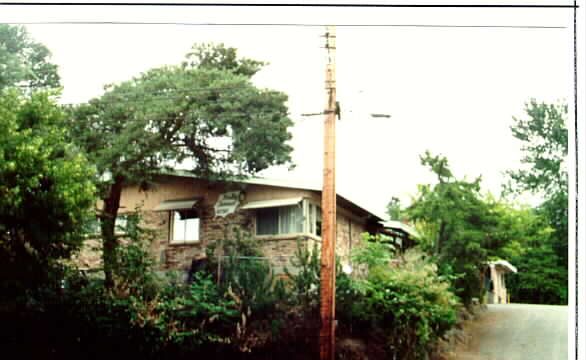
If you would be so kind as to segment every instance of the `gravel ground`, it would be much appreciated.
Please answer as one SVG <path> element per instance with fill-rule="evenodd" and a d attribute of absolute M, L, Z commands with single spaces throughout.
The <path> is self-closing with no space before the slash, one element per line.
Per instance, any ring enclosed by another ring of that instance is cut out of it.
<path fill-rule="evenodd" d="M 568 360 L 568 306 L 510 304 L 504 305 L 488 305 L 488 309 L 478 320 L 467 325 L 466 332 L 471 338 L 470 343 L 457 349 L 452 359 L 457 360 Z"/>

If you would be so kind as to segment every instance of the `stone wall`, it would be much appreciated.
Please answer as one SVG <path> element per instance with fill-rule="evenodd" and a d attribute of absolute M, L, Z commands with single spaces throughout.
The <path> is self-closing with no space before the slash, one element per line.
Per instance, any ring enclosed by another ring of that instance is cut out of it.
<path fill-rule="evenodd" d="M 253 201 L 260 201 L 298 197 L 309 199 L 315 203 L 319 203 L 321 199 L 318 192 L 309 190 L 275 187 L 276 186 L 212 183 L 187 177 L 162 176 L 149 191 L 142 191 L 136 186 L 130 186 L 123 189 L 120 214 L 139 211 L 143 218 L 143 225 L 154 231 L 155 237 L 150 249 L 154 260 L 160 263 L 160 270 L 178 270 L 185 271 L 190 268 L 192 260 L 205 257 L 206 247 L 211 243 L 223 240 L 227 236 L 234 236 L 233 229 L 237 228 L 251 234 L 255 234 L 255 210 L 239 210 L 224 217 L 215 216 L 214 206 L 221 194 L 227 191 L 242 191 L 243 199 L 242 204 Z M 199 204 L 200 228 L 199 241 L 179 244 L 170 242 L 171 224 L 171 216 L 169 211 L 153 211 L 161 202 L 169 200 L 192 199 L 203 196 L 203 201 Z M 270 259 L 275 271 L 280 274 L 285 266 L 291 269 L 290 261 L 297 249 L 299 238 L 306 249 L 312 249 L 314 243 L 320 245 L 321 239 L 311 235 L 296 235 L 264 236 L 259 239 L 263 253 Z M 352 249 L 362 240 L 361 233 L 365 232 L 365 224 L 349 210 L 338 206 L 337 215 L 337 231 L 336 254 L 342 257 L 345 263 L 349 262 L 348 257 Z M 95 256 L 85 256 L 85 262 L 89 268 L 99 263 Z"/>
<path fill-rule="evenodd" d="M 336 226 L 337 230 L 336 235 L 336 254 L 346 261 L 348 260 L 352 250 L 354 248 L 362 241 L 362 235 L 360 235 L 366 231 L 364 224 L 354 219 L 349 216 L 341 215 L 338 212 L 336 219 Z"/>

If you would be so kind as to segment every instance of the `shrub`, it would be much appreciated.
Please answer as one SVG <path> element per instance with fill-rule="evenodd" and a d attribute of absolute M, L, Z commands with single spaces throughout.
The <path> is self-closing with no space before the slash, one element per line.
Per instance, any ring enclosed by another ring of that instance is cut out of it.
<path fill-rule="evenodd" d="M 311 312 L 316 312 L 319 306 L 320 282 L 320 271 L 321 267 L 320 260 L 320 252 L 315 242 L 311 252 L 304 246 L 301 240 L 298 239 L 296 251 L 291 263 L 297 270 L 293 273 L 287 268 L 284 270 L 290 281 L 292 296 L 291 303 L 299 305 L 304 311 Z"/>
<path fill-rule="evenodd" d="M 208 269 L 215 274 L 220 292 L 232 301 L 238 311 L 238 317 L 235 322 L 235 333 L 232 339 L 232 344 L 242 352 L 247 352 L 266 344 L 277 336 L 283 324 L 284 306 L 289 295 L 283 280 L 276 278 L 267 259 L 261 251 L 260 243 L 248 233 L 235 229 L 230 237 L 228 231 L 222 242 L 210 244 L 206 250 L 209 261 Z"/>
<path fill-rule="evenodd" d="M 402 359 L 415 359 L 456 323 L 457 298 L 449 290 L 449 283 L 437 274 L 437 269 L 436 265 L 425 259 L 423 254 L 416 250 L 410 250 L 405 254 L 404 262 L 396 268 L 379 265 L 371 268 L 366 279 L 358 280 L 353 287 L 362 294 L 353 309 L 354 316 L 359 323 L 372 329 L 382 329 L 386 334 L 388 350 L 392 355 Z"/>

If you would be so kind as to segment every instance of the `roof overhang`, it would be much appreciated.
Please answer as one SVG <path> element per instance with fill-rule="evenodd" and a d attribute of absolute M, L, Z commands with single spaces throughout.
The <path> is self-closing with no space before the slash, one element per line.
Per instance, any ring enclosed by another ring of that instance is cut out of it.
<path fill-rule="evenodd" d="M 505 260 L 497 260 L 499 261 L 494 261 L 489 263 L 489 264 L 500 267 L 501 268 L 508 272 L 517 273 L 517 271 L 516 267 L 515 267 L 507 261 Z"/>
<path fill-rule="evenodd" d="M 285 180 L 271 179 L 256 177 L 249 177 L 245 178 L 228 178 L 217 181 L 255 185 L 259 185 L 307 190 L 319 192 L 322 193 L 322 185 L 318 182 L 312 182 Z M 377 222 L 383 221 L 384 217 L 380 214 L 378 214 L 362 205 L 360 205 L 356 202 L 349 199 L 348 197 L 337 192 L 336 197 L 337 202 L 346 202 L 360 211 L 364 213 L 365 217 L 369 218 Z M 189 171 L 185 170 L 175 169 L 176 170 L 162 172 L 161 175 L 186 177 L 204 180 L 202 178 L 197 176 Z"/>
<path fill-rule="evenodd" d="M 397 229 L 402 231 L 414 238 L 421 238 L 420 234 L 412 227 L 408 225 L 398 221 L 396 221 L 390 220 L 392 221 L 388 221 L 382 222 L 382 225 L 386 228 L 393 229 Z"/>
<path fill-rule="evenodd" d="M 276 207 L 291 206 L 299 204 L 303 199 L 302 197 L 294 197 L 296 198 L 279 199 L 273 200 L 259 201 L 255 201 L 247 203 L 240 207 L 240 209 L 250 209 L 269 208 Z"/>
<path fill-rule="evenodd" d="M 196 207 L 197 203 L 202 199 L 200 197 L 195 199 L 179 200 L 171 200 L 163 201 L 152 210 L 157 211 L 162 211 L 183 210 L 192 209 Z"/>

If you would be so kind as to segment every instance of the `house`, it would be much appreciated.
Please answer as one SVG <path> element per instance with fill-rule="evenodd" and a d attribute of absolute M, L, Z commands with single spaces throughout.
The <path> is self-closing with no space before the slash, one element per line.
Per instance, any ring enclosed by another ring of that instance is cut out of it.
<path fill-rule="evenodd" d="M 206 246 L 212 242 L 221 241 L 236 228 L 246 231 L 260 241 L 264 255 L 269 259 L 276 273 L 281 273 L 284 267 L 289 265 L 298 245 L 298 240 L 309 249 L 321 242 L 321 186 L 291 182 L 254 178 L 230 181 L 210 181 L 199 178 L 188 172 L 176 171 L 170 174 L 160 175 L 155 179 L 153 188 L 148 191 L 141 191 L 138 185 L 125 187 L 122 192 L 120 213 L 125 214 L 140 208 L 146 227 L 156 230 L 157 237 L 150 248 L 161 264 L 162 269 L 187 271 L 194 260 L 204 258 Z M 336 254 L 347 259 L 351 251 L 362 239 L 361 234 L 367 232 L 374 234 L 384 232 L 381 217 L 343 196 L 337 194 L 337 225 Z"/>
<path fill-rule="evenodd" d="M 510 273 L 515 273 L 518 271 L 515 267 L 505 260 L 494 261 L 489 262 L 485 273 L 485 282 L 488 286 L 486 296 L 486 304 L 505 304 L 509 302 L 508 297 L 505 280 L 505 274 Z"/>

